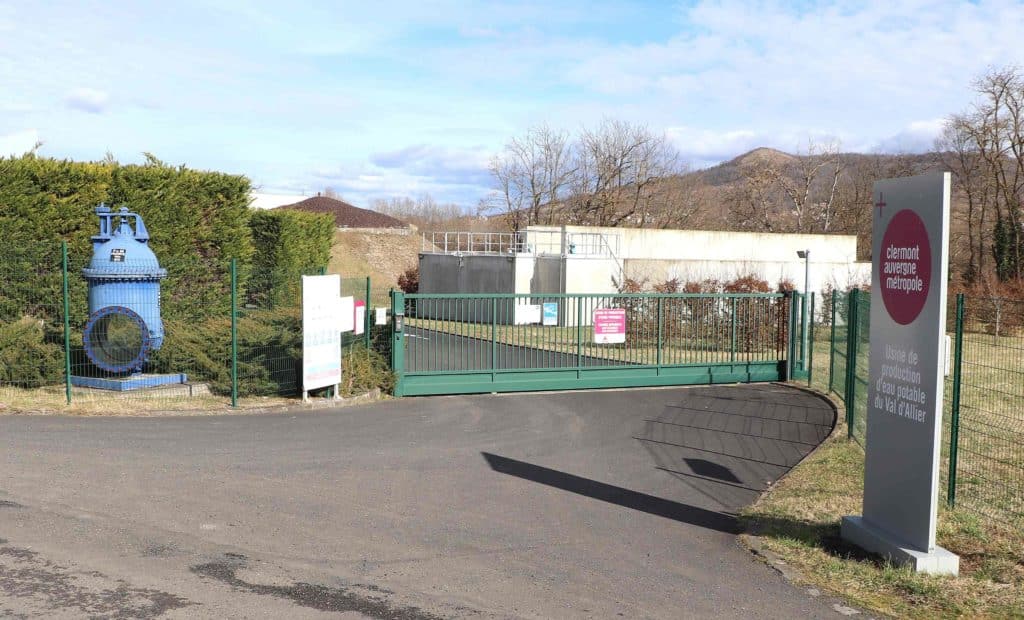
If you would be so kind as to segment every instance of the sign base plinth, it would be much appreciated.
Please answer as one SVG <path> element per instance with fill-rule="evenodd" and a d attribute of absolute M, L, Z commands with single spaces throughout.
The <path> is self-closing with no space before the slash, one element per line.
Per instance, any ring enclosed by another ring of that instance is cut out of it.
<path fill-rule="evenodd" d="M 875 553 L 897 564 L 910 566 L 915 571 L 929 574 L 958 576 L 959 556 L 937 545 L 931 552 L 924 552 L 907 547 L 903 542 L 895 539 L 888 533 L 867 523 L 861 516 L 844 516 L 841 523 L 841 538 L 867 551 Z"/>

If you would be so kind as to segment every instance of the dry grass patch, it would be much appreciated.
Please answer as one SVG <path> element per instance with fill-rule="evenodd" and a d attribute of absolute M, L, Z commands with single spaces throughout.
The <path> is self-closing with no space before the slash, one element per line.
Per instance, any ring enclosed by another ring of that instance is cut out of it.
<path fill-rule="evenodd" d="M 838 594 L 864 608 L 901 618 L 969 617 L 974 618 L 1024 618 L 1024 523 L 994 525 L 965 510 L 939 509 L 939 544 L 962 556 L 960 578 L 925 576 L 885 563 L 844 542 L 838 534 L 841 516 L 860 513 L 863 490 L 863 451 L 856 443 L 846 440 L 846 426 L 841 426 L 820 448 L 741 516 L 749 532 L 762 536 L 766 547 L 800 570 L 807 582 Z"/>

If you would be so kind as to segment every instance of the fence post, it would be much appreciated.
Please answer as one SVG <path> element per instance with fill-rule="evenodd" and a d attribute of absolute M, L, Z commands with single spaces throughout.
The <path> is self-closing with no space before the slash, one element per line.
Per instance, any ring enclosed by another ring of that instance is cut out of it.
<path fill-rule="evenodd" d="M 796 314 L 797 301 L 795 292 L 790 291 L 786 293 L 789 304 L 787 322 L 787 348 L 786 381 L 791 381 L 794 375 L 795 367 L 794 359 L 796 352 L 795 342 L 796 332 L 795 328 L 796 320 Z"/>
<path fill-rule="evenodd" d="M 664 297 L 660 296 L 657 299 L 657 338 L 656 359 L 656 363 L 658 367 L 658 374 L 660 377 L 661 371 L 661 367 L 663 363 L 663 354 L 662 350 L 663 346 L 663 305 Z"/>
<path fill-rule="evenodd" d="M 857 347 L 859 314 L 859 290 L 855 288 L 850 291 L 847 303 L 848 312 L 847 327 L 847 351 L 846 384 L 844 388 L 844 403 L 846 407 L 846 414 L 848 429 L 848 438 L 853 438 L 853 428 L 855 417 L 853 409 L 854 405 Z"/>
<path fill-rule="evenodd" d="M 949 464 L 947 496 L 947 504 L 951 507 L 955 507 L 958 460 L 959 418 L 960 408 L 963 348 L 964 310 L 964 293 L 959 293 L 956 299 L 956 310 L 955 333 L 953 378 L 951 402 L 951 421 L 949 455 Z"/>
<path fill-rule="evenodd" d="M 833 391 L 834 379 L 834 367 L 836 336 L 836 307 L 838 296 L 838 291 L 834 290 L 831 293 L 831 313 L 829 357 L 829 371 L 828 392 Z"/>
<path fill-rule="evenodd" d="M 808 340 L 809 344 L 807 352 L 808 387 L 812 386 L 813 373 L 814 363 L 813 365 L 815 340 L 814 339 L 815 322 L 814 319 L 815 297 L 813 290 L 810 294 L 809 303 L 810 313 L 807 322 L 809 326 L 808 331 Z"/>
<path fill-rule="evenodd" d="M 371 346 L 371 336 L 370 332 L 372 323 L 371 322 L 371 312 L 372 310 L 370 302 L 371 290 L 371 277 L 367 275 L 366 280 L 365 302 L 364 315 L 364 341 L 366 349 L 369 350 Z"/>
<path fill-rule="evenodd" d="M 492 315 L 491 328 L 491 359 L 492 383 L 496 381 L 497 357 L 497 332 L 497 297 L 492 297 L 491 311 Z"/>
<path fill-rule="evenodd" d="M 736 355 L 737 318 L 737 298 L 733 296 L 731 303 L 732 306 L 731 311 L 731 348 L 730 363 L 735 365 Z"/>
<path fill-rule="evenodd" d="M 583 312 L 582 304 L 583 298 L 582 296 L 575 296 L 576 303 L 577 317 L 576 325 L 577 337 L 577 379 L 582 378 L 582 334 Z"/>
<path fill-rule="evenodd" d="M 63 319 L 64 356 L 65 378 L 65 386 L 66 400 L 67 404 L 71 404 L 72 400 L 71 367 L 70 344 L 69 296 L 68 259 L 67 241 L 61 241 L 62 265 L 62 285 Z"/>
<path fill-rule="evenodd" d="M 237 340 L 237 259 L 232 258 L 230 264 L 231 308 L 231 406 L 237 408 L 238 388 L 238 362 L 237 357 L 238 353 Z"/>

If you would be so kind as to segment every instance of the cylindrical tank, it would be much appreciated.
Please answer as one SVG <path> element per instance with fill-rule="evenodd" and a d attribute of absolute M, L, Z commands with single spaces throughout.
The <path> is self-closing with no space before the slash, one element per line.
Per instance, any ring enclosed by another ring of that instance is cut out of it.
<path fill-rule="evenodd" d="M 148 245 L 149 236 L 142 218 L 124 206 L 116 212 L 101 204 L 95 210 L 99 220 L 99 234 L 92 236 L 93 253 L 90 264 L 82 271 L 88 285 L 89 318 L 83 334 L 84 347 L 89 358 L 98 368 L 115 373 L 139 372 L 151 352 L 160 348 L 164 334 L 160 311 L 160 282 L 167 274 Z"/>

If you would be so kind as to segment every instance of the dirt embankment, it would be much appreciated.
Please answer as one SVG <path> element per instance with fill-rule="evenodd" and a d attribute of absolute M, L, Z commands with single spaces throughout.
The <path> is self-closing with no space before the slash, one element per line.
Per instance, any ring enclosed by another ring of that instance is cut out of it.
<path fill-rule="evenodd" d="M 418 265 L 418 256 L 421 246 L 421 238 L 419 234 L 384 233 L 342 232 L 338 231 L 336 235 L 329 267 L 329 273 L 338 273 L 345 277 L 360 277 L 371 276 L 376 297 L 378 291 L 385 291 L 391 287 L 397 287 L 397 277 L 408 268 Z"/>

